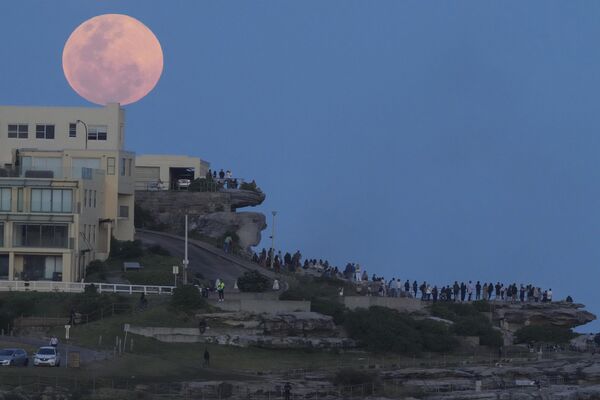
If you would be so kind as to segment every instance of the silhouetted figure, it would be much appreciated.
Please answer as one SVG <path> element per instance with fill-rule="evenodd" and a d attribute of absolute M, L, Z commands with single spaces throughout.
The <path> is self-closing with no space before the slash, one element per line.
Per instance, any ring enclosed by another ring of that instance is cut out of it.
<path fill-rule="evenodd" d="M 205 348 L 204 357 L 203 355 L 204 361 L 203 366 L 205 367 L 209 367 L 210 365 L 210 353 L 209 353 L 207 348 Z"/>

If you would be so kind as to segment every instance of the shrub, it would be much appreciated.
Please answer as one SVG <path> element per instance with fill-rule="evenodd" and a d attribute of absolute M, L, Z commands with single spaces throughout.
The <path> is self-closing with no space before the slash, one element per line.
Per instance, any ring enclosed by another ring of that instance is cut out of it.
<path fill-rule="evenodd" d="M 242 277 L 238 278 L 238 282 L 237 280 L 239 290 L 243 292 L 264 292 L 269 289 L 271 284 L 270 279 L 255 270 L 244 272 Z"/>
<path fill-rule="evenodd" d="M 192 181 L 189 187 L 188 191 L 199 192 L 213 192 L 217 191 L 218 187 L 217 183 L 213 182 L 212 177 L 210 179 L 202 178 L 198 178 Z"/>
<path fill-rule="evenodd" d="M 142 247 L 140 240 L 128 241 L 119 241 L 113 237 L 111 240 L 111 248 L 110 257 L 125 260 L 133 260 L 142 257 L 144 253 Z"/>
<path fill-rule="evenodd" d="M 324 298 L 316 298 L 311 301 L 311 311 L 320 313 L 326 315 L 332 316 L 335 324 L 339 325 L 343 323 L 345 317 L 346 307 L 338 301 Z"/>
<path fill-rule="evenodd" d="M 181 311 L 188 313 L 192 312 L 205 307 L 206 303 L 197 287 L 190 285 L 185 285 L 175 289 L 170 302 L 171 307 L 176 310 Z"/>
<path fill-rule="evenodd" d="M 242 190 L 253 191 L 258 193 L 262 193 L 262 191 L 257 185 L 255 181 L 251 181 L 253 182 L 242 182 L 239 188 Z"/>
<path fill-rule="evenodd" d="M 485 301 L 478 301 L 471 303 L 462 303 L 444 302 L 436 303 L 431 306 L 431 313 L 435 316 L 453 321 L 451 331 L 457 335 L 462 336 L 478 336 L 480 340 L 480 344 L 492 347 L 499 347 L 503 345 L 503 339 L 501 333 L 494 329 L 491 322 L 481 311 L 489 311 L 489 304 Z"/>
<path fill-rule="evenodd" d="M 362 309 L 348 312 L 345 317 L 344 325 L 350 337 L 356 340 L 368 349 L 373 351 L 390 352 L 405 354 L 416 355 L 423 351 L 442 352 L 450 351 L 457 347 L 458 343 L 450 334 L 448 327 L 444 323 L 428 320 L 418 320 L 394 310 L 382 307 L 372 307 L 368 310 Z"/>
<path fill-rule="evenodd" d="M 336 372 L 333 378 L 334 385 L 345 386 L 368 385 L 372 385 L 378 383 L 378 378 L 375 374 L 363 371 L 347 368 L 340 370 Z M 366 394 L 372 394 L 370 393 L 363 393 Z"/>
<path fill-rule="evenodd" d="M 564 343 L 568 342 L 576 336 L 569 328 L 550 325 L 533 325 L 531 326 L 526 326 L 521 328 L 515 332 L 515 338 L 517 343 Z"/>
<path fill-rule="evenodd" d="M 99 310 L 107 308 L 116 303 L 125 303 L 126 299 L 118 295 L 102 293 L 103 294 L 98 293 L 95 289 L 89 289 L 84 292 L 69 297 L 65 303 L 65 313 L 68 313 L 71 309 L 77 312 L 85 315 L 89 313 L 98 317 L 100 316 Z"/>
<path fill-rule="evenodd" d="M 86 272 L 88 274 L 96 274 L 94 273 L 101 274 L 105 274 L 106 272 L 106 266 L 104 262 L 98 260 L 94 260 L 89 263 L 87 267 Z"/>

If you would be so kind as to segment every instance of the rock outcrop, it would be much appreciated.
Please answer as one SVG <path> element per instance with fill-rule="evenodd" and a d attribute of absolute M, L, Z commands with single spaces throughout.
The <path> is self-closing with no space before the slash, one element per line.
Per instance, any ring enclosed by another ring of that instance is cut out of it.
<path fill-rule="evenodd" d="M 261 232 L 267 227 L 265 214 L 254 212 L 217 212 L 200 216 L 192 216 L 190 219 L 190 230 L 204 237 L 208 237 L 220 241 L 228 233 L 235 232 L 239 239 L 238 246 L 249 253 L 250 247 L 258 245 L 261 240 Z"/>
<path fill-rule="evenodd" d="M 160 191 L 136 191 L 136 205 L 137 209 L 136 226 L 152 230 L 160 230 L 179 235 L 183 235 L 185 214 L 189 216 L 190 230 L 196 232 L 203 240 L 207 239 L 214 243 L 223 241 L 225 233 L 234 232 L 239 238 L 239 243 L 235 244 L 244 251 L 249 252 L 251 247 L 260 243 L 261 233 L 267 226 L 264 214 L 256 212 L 235 212 L 240 208 L 260 205 L 265 199 L 265 194 L 257 191 L 224 189 L 218 192 Z"/>
<path fill-rule="evenodd" d="M 568 328 L 572 328 L 586 324 L 596 319 L 595 315 L 583 309 L 585 305 L 563 302 L 541 303 L 524 303 L 492 302 L 492 317 L 503 329 L 513 333 L 521 327 L 531 325 L 550 325 Z"/>
<path fill-rule="evenodd" d="M 202 314 L 197 315 L 198 319 L 206 322 L 206 328 L 202 333 L 200 329 L 190 328 L 172 328 L 131 326 L 129 332 L 135 334 L 154 338 L 160 341 L 171 343 L 210 343 L 240 347 L 256 347 L 276 349 L 344 349 L 356 347 L 356 343 L 352 340 L 344 337 L 334 323 L 332 317 L 312 312 L 297 312 L 270 314 L 256 314 L 245 312 L 226 312 Z"/>

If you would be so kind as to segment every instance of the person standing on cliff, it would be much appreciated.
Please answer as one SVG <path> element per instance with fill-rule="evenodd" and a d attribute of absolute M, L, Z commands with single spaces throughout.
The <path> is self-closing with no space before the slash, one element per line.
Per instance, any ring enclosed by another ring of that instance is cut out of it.
<path fill-rule="evenodd" d="M 473 287 L 472 281 L 469 281 L 468 285 L 467 286 L 468 302 L 470 302 L 472 301 Z"/>
<path fill-rule="evenodd" d="M 481 291 L 482 287 L 479 280 L 478 282 L 477 280 L 476 287 L 476 300 L 480 300 L 481 298 Z"/>
<path fill-rule="evenodd" d="M 412 287 L 414 295 L 414 299 L 415 298 L 417 297 L 418 285 L 416 279 L 413 283 Z"/>
<path fill-rule="evenodd" d="M 227 235 L 225 239 L 224 240 L 224 245 L 223 250 L 224 248 L 225 253 L 230 253 L 231 247 L 232 239 L 230 235 Z"/>
<path fill-rule="evenodd" d="M 205 368 L 210 366 L 210 353 L 209 353 L 207 348 L 205 348 L 205 351 L 203 356 L 204 360 L 204 364 L 203 365 Z"/>

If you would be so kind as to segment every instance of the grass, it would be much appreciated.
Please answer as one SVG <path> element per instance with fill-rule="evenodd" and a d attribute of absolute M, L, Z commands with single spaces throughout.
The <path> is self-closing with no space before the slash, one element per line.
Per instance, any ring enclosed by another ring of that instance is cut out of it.
<path fill-rule="evenodd" d="M 172 286 L 174 282 L 172 267 L 176 265 L 180 265 L 181 260 L 176 257 L 156 254 L 146 251 L 143 256 L 136 260 L 143 268 L 138 271 L 123 271 L 123 264 L 124 260 L 119 258 L 113 258 L 109 259 L 104 262 L 102 271 L 96 272 L 87 276 L 85 281 L 92 282 L 100 282 L 105 281 L 107 276 L 124 279 L 128 281 L 132 284 L 168 286 Z"/>

